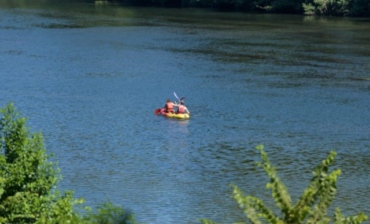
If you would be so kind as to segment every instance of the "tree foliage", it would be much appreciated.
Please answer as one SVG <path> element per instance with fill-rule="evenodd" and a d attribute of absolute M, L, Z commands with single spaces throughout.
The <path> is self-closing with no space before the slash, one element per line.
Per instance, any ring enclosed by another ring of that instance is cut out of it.
<path fill-rule="evenodd" d="M 134 217 L 134 215 L 129 212 L 127 212 L 122 208 L 118 206 L 113 205 L 109 200 L 108 202 L 103 204 L 98 207 L 98 211 L 96 212 L 90 212 L 84 216 L 83 223 L 99 224 L 135 224 L 137 223 Z"/>
<path fill-rule="evenodd" d="M 332 222 L 336 224 L 359 224 L 368 219 L 367 216 L 362 213 L 353 216 L 345 217 L 341 212 L 339 208 L 337 208 L 333 219 L 329 218 L 327 214 L 328 208 L 334 199 L 337 189 L 336 185 L 338 177 L 341 173 L 340 169 L 329 171 L 330 166 L 333 164 L 336 154 L 333 150 L 313 171 L 313 177 L 305 190 L 296 203 L 293 203 L 287 188 L 283 183 L 278 176 L 275 168 L 271 163 L 262 145 L 260 145 L 255 148 L 260 151 L 262 161 L 257 164 L 263 168 L 270 180 L 266 187 L 271 190 L 273 200 L 281 213 L 280 215 L 276 214 L 266 206 L 262 200 L 253 196 L 245 196 L 241 190 L 236 185 L 231 185 L 233 192 L 233 197 L 250 222 L 256 224 L 268 223 L 281 224 L 300 224 L 304 223 L 311 224 L 324 224 Z M 204 219 L 200 221 L 204 224 L 212 224 L 216 222 Z"/>
<path fill-rule="evenodd" d="M 109 1 L 117 2 L 128 5 L 143 6 L 175 7 L 196 7 L 209 8 L 213 10 L 224 11 L 262 12 L 280 13 L 290 13 L 310 15 L 321 15 L 344 16 L 370 16 L 370 4 L 369 0 L 176 0 L 172 1 L 168 0 L 111 0 Z"/>
<path fill-rule="evenodd" d="M 73 211 L 73 206 L 83 202 L 83 200 L 73 198 L 72 192 L 68 191 L 63 195 L 58 191 L 52 191 L 60 177 L 59 171 L 52 162 L 48 161 L 48 156 L 45 151 L 42 133 L 36 133 L 30 134 L 28 129 L 25 125 L 27 120 L 19 116 L 19 113 L 15 111 L 15 106 L 11 103 L 1 110 L 3 116 L 0 121 L 0 146 L 1 150 L 0 161 L 0 221 L 10 223 L 31 223 L 44 220 L 42 219 L 52 220 L 62 216 L 65 218 L 69 217 L 71 218 L 76 215 Z"/>
<path fill-rule="evenodd" d="M 26 118 L 20 117 L 20 113 L 16 111 L 15 106 L 11 103 L 4 108 L 0 110 L 2 114 L 0 121 L 0 147 L 1 151 L 0 156 L 0 223 L 38 223 L 42 224 L 51 223 L 74 223 L 131 224 L 136 223 L 132 214 L 125 212 L 120 206 L 115 206 L 110 202 L 102 204 L 95 213 L 91 212 L 91 208 L 85 207 L 89 211 L 83 216 L 75 212 L 75 205 L 83 204 L 84 200 L 73 198 L 73 191 L 67 191 L 63 194 L 54 188 L 61 177 L 60 172 L 56 165 L 48 160 L 52 157 L 47 155 L 44 145 L 43 137 L 41 133 L 31 133 L 26 126 Z"/>
<path fill-rule="evenodd" d="M 352 0 L 313 0 L 306 3 L 302 3 L 302 7 L 304 8 L 304 12 L 305 14 L 326 15 L 332 15 L 336 16 L 349 15 L 351 6 Z"/>

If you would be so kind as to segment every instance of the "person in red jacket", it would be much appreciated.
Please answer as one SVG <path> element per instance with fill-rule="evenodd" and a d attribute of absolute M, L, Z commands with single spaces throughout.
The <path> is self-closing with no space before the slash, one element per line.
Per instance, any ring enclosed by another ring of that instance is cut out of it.
<path fill-rule="evenodd" d="M 173 113 L 175 112 L 174 107 L 177 106 L 177 105 L 173 103 L 170 99 L 167 99 L 167 101 L 164 107 L 165 108 L 165 112 L 168 113 Z"/>
<path fill-rule="evenodd" d="M 185 105 L 184 101 L 180 101 L 180 104 L 178 105 L 177 114 L 186 114 L 186 113 L 190 115 L 190 112 Z"/>

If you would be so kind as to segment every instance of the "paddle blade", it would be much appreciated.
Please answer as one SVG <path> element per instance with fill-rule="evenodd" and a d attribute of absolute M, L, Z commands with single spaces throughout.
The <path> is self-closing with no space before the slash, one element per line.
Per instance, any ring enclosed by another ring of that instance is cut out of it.
<path fill-rule="evenodd" d="M 156 109 L 154 112 L 155 116 L 156 115 L 160 114 L 161 109 Z"/>
<path fill-rule="evenodd" d="M 174 91 L 174 95 L 176 98 L 177 99 L 180 101 L 180 100 L 176 93 Z"/>

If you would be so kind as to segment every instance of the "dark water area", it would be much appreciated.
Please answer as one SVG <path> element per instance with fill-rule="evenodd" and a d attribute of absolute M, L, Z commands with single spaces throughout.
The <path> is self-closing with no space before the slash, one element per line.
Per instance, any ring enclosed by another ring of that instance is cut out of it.
<path fill-rule="evenodd" d="M 263 143 L 272 161 L 295 200 L 308 184 L 312 169 L 333 150 L 338 153 L 334 167 L 343 169 L 338 184 L 338 193 L 332 207 L 339 207 L 347 215 L 362 211 L 370 215 L 370 208 L 367 198 L 370 194 L 370 103 L 370 23 L 361 19 L 345 18 L 321 18 L 285 15 L 256 15 L 233 13 L 220 13 L 190 9 L 125 8 L 106 5 L 83 4 L 67 5 L 21 4 L 9 6 L 2 3 L 0 7 L 0 104 L 2 108 L 11 100 L 28 120 L 33 131 L 42 131 L 48 152 L 53 152 L 64 177 L 59 186 L 62 190 L 73 189 L 76 197 L 84 197 L 88 206 L 95 206 L 108 200 L 132 211 L 141 223 L 197 223 L 197 218 L 209 218 L 222 223 L 232 223 L 240 220 L 244 216 L 231 198 L 230 182 L 238 186 L 246 193 L 261 197 L 272 207 L 270 192 L 264 188 L 268 178 L 254 163 L 260 159 L 254 147 Z M 180 97 L 185 96 L 185 101 L 191 112 L 191 119 L 183 121 L 167 119 L 153 114 L 154 109 L 164 106 L 167 97 L 175 101 L 174 90 Z"/>

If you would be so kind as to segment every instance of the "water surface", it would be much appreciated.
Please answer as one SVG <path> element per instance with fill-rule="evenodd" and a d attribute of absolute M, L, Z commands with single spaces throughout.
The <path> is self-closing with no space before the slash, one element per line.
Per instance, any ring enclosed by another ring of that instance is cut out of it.
<path fill-rule="evenodd" d="M 28 119 L 33 131 L 43 131 L 48 152 L 54 152 L 63 176 L 60 188 L 75 190 L 76 197 L 85 197 L 87 205 L 94 206 L 108 200 L 134 212 L 139 221 L 147 223 L 197 223 L 197 218 L 206 217 L 222 223 L 238 222 L 243 216 L 231 198 L 229 183 L 237 184 L 245 193 L 259 196 L 272 205 L 268 191 L 264 189 L 267 178 L 255 164 L 260 155 L 253 148 L 258 144 L 263 144 L 295 200 L 307 185 L 313 168 L 333 149 L 338 152 L 336 164 L 343 172 L 338 183 L 338 194 L 333 206 L 339 206 L 346 215 L 360 211 L 370 214 L 367 197 L 370 193 L 369 115 L 370 67 L 370 24 L 360 19 L 340 18 L 320 18 L 278 15 L 253 15 L 222 13 L 194 10 L 130 8 L 91 5 L 57 6 L 34 5 L 26 7 L 18 5 L 7 7 L 2 3 L 0 13 L 0 58 L 1 72 L 0 105 L 13 101 Z M 185 100 L 192 114 L 191 119 L 186 121 L 172 120 L 153 115 L 154 110 L 164 105 L 166 98 L 174 99 L 173 91 Z"/>

